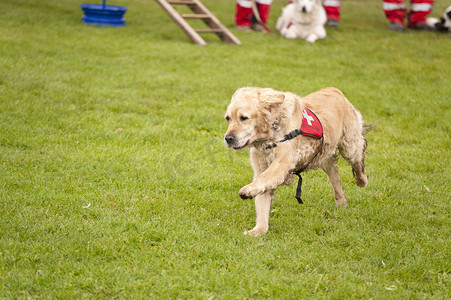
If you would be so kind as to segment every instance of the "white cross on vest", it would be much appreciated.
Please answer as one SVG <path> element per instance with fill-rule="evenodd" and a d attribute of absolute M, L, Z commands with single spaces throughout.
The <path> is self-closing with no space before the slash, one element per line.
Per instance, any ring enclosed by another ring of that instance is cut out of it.
<path fill-rule="evenodd" d="M 307 111 L 304 108 L 303 112 L 303 116 L 307 121 L 309 126 L 312 126 L 312 123 L 310 122 L 314 121 L 314 118 L 312 116 L 308 115 Z"/>

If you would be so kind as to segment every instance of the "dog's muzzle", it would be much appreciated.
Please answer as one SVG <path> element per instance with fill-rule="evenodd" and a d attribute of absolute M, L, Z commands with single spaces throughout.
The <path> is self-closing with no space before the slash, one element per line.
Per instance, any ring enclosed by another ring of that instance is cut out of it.
<path fill-rule="evenodd" d="M 227 134 L 229 135 L 226 135 L 224 139 L 227 145 L 227 146 L 232 147 L 236 144 L 236 139 L 235 135 L 231 134 Z"/>
<path fill-rule="evenodd" d="M 249 144 L 249 140 L 244 143 L 244 144 L 240 142 L 238 138 L 233 134 L 227 134 L 224 139 L 227 146 L 232 148 L 235 150 L 240 150 L 244 148 Z"/>

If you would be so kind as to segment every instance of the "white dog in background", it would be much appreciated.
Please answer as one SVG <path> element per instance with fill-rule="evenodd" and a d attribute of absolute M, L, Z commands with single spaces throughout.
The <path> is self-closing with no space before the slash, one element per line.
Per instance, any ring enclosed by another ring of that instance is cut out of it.
<path fill-rule="evenodd" d="M 277 21 L 276 28 L 283 37 L 290 39 L 301 38 L 313 44 L 317 39 L 322 39 L 326 37 L 326 31 L 324 27 L 327 20 L 326 13 L 322 5 L 321 0 L 295 0 L 294 2 L 289 4 L 282 10 L 282 14 Z"/>

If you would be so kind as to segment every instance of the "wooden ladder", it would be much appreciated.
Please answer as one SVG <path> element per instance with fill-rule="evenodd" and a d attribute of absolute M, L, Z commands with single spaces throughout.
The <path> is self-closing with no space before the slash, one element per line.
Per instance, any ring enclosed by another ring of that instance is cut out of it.
<path fill-rule="evenodd" d="M 189 37 L 195 44 L 202 46 L 208 45 L 206 42 L 198 33 L 215 33 L 224 41 L 231 44 L 241 45 L 241 43 L 213 14 L 198 0 L 156 0 L 159 5 L 165 10 L 174 21 Z M 184 19 L 201 19 L 210 29 L 193 29 L 192 26 Z M 172 5 L 187 5 L 195 14 L 180 14 Z"/>

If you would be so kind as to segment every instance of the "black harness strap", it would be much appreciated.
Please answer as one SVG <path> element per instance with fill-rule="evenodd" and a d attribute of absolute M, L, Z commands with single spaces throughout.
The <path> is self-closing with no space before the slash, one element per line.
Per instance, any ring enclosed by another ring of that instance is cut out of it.
<path fill-rule="evenodd" d="M 301 198 L 302 190 L 302 177 L 299 172 L 294 173 L 299 177 L 298 184 L 297 186 L 295 198 L 296 198 L 299 204 L 303 204 L 303 202 Z"/>
<path fill-rule="evenodd" d="M 317 156 L 322 150 L 324 141 L 324 137 L 322 131 L 322 126 L 320 121 L 313 112 L 309 110 L 316 118 L 320 122 L 321 130 L 321 143 L 317 150 L 313 156 L 306 165 L 305 165 L 300 169 L 294 172 L 299 178 L 295 197 L 300 205 L 304 203 L 301 198 L 302 190 L 302 178 L 301 173 L 306 170 L 308 166 L 312 163 Z M 317 139 L 320 137 L 314 133 L 304 132 L 300 129 L 296 129 L 285 135 L 283 139 L 265 147 L 266 151 L 267 150 L 277 147 L 277 144 L 293 139 L 299 135 L 303 135 L 313 137 Z"/>
<path fill-rule="evenodd" d="M 318 149 L 308 163 L 300 169 L 294 172 L 299 178 L 298 182 L 298 186 L 297 186 L 295 198 L 296 198 L 299 204 L 303 204 L 303 202 L 301 198 L 302 188 L 302 178 L 301 173 L 307 169 L 307 168 L 313 161 L 322 150 L 323 147 L 324 137 L 321 138 L 321 143 Z"/>
<path fill-rule="evenodd" d="M 303 134 L 303 133 L 300 129 L 296 129 L 289 133 L 290 134 L 285 135 L 283 139 L 265 147 L 265 150 L 268 150 L 277 147 L 277 144 L 280 143 L 290 140 L 298 136 L 299 135 Z"/>

